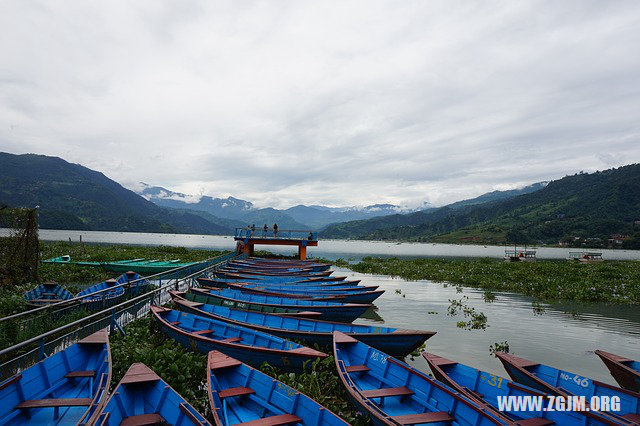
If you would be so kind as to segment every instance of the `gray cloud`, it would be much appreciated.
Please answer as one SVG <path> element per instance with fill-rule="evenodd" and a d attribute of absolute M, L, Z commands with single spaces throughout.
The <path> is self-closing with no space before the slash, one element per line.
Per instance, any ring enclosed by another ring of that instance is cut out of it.
<path fill-rule="evenodd" d="M 15 1 L 0 3 L 0 149 L 15 153 L 34 152 L 57 156 L 92 167 L 125 184 L 143 181 L 188 193 L 243 197 L 261 205 L 287 206 L 299 203 L 345 205 L 384 202 L 419 204 L 425 200 L 440 204 L 492 190 L 640 161 L 640 4 L 634 1 L 598 2 L 581 1 L 481 2 L 441 1 L 239 2 L 235 1 L 43 2 Z"/>

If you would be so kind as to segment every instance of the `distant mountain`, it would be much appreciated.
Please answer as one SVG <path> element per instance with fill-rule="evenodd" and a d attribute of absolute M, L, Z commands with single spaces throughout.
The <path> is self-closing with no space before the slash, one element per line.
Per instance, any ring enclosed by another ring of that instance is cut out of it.
<path fill-rule="evenodd" d="M 39 224 L 41 228 L 60 229 L 121 231 L 199 233 L 229 233 L 228 228 L 218 225 L 191 213 L 180 212 L 161 208 L 143 198 L 100 173 L 77 164 L 71 164 L 60 158 L 33 154 L 17 155 L 0 152 L 0 204 L 18 207 L 39 207 Z"/>
<path fill-rule="evenodd" d="M 360 219 L 365 219 L 402 212 L 408 210 L 392 204 L 378 204 L 362 207 L 330 207 L 315 205 L 309 206 L 299 205 L 283 210 L 271 208 L 255 208 L 251 202 L 232 197 L 224 198 L 215 198 L 208 196 L 194 196 L 172 191 L 162 187 L 141 183 L 138 193 L 148 200 L 160 206 L 184 210 L 202 211 L 221 218 L 231 219 L 245 223 L 239 225 L 256 224 L 259 228 L 266 223 L 271 227 L 273 223 L 277 223 L 281 229 L 319 229 L 329 224 Z"/>
<path fill-rule="evenodd" d="M 626 166 L 590 174 L 582 173 L 552 181 L 536 191 L 497 200 L 494 195 L 483 199 L 495 199 L 484 203 L 469 202 L 465 205 L 446 206 L 442 208 L 403 216 L 387 216 L 366 221 L 350 222 L 331 226 L 322 231 L 321 237 L 379 239 L 392 239 L 426 241 L 462 241 L 487 242 L 556 243 L 561 239 L 574 237 L 604 239 L 613 234 L 628 234 L 632 232 L 640 210 L 640 164 Z"/>
<path fill-rule="evenodd" d="M 138 193 L 150 201 L 160 206 L 183 210 L 188 210 L 207 213 L 220 218 L 232 220 L 234 225 L 238 227 L 245 227 L 250 224 L 254 224 L 261 229 L 265 223 L 270 227 L 276 222 L 280 229 L 307 229 L 308 225 L 299 222 L 284 212 L 273 208 L 266 208 L 260 209 L 254 208 L 251 202 L 232 197 L 224 198 L 215 198 L 208 196 L 197 197 L 171 191 L 165 188 L 141 183 Z"/>
<path fill-rule="evenodd" d="M 539 190 L 545 187 L 550 182 L 544 181 L 525 186 L 524 188 L 500 191 L 498 190 L 486 193 L 474 198 L 460 201 L 449 204 L 447 207 L 454 209 L 466 206 L 483 204 L 484 203 L 506 199 L 512 198 L 516 196 L 531 193 Z"/>

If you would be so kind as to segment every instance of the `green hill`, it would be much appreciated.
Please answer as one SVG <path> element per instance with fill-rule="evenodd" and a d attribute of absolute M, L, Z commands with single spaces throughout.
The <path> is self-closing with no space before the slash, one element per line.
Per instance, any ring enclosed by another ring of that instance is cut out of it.
<path fill-rule="evenodd" d="M 7 205 L 17 207 L 32 207 L 39 206 L 39 224 L 41 228 L 87 230 L 228 234 L 230 230 L 228 226 L 220 225 L 198 215 L 159 207 L 124 187 L 100 173 L 77 164 L 71 164 L 59 158 L 33 154 L 17 155 L 0 152 L 0 205 Z"/>
<path fill-rule="evenodd" d="M 455 208 L 447 206 L 418 215 L 407 215 L 403 218 L 388 216 L 367 221 L 349 222 L 329 227 L 322 231 L 321 237 L 377 239 L 454 242 L 464 241 L 490 243 L 508 242 L 531 243 L 557 243 L 562 239 L 607 239 L 612 234 L 633 234 L 634 222 L 640 217 L 640 164 L 627 166 L 589 174 L 581 173 L 551 182 L 543 188 L 534 192 L 513 197 L 508 199 L 468 205 Z"/>

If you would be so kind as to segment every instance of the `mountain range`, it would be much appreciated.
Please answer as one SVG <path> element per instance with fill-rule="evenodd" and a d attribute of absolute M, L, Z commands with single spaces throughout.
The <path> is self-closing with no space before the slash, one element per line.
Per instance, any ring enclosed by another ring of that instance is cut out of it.
<path fill-rule="evenodd" d="M 589 174 L 581 173 L 548 182 L 541 182 L 518 189 L 492 192 L 437 208 L 425 204 L 417 211 L 389 204 L 378 204 L 362 207 L 330 207 L 318 205 L 298 205 L 287 209 L 257 208 L 251 202 L 232 197 L 220 198 L 187 195 L 156 186 L 141 184 L 135 193 L 101 173 L 56 157 L 31 154 L 17 155 L 0 153 L 0 205 L 38 207 L 40 228 L 63 229 L 212 234 L 229 235 L 237 227 L 278 223 L 280 229 L 317 229 L 321 238 L 338 238 L 456 242 L 516 242 L 555 243 L 563 239 L 606 239 L 612 234 L 634 234 L 640 224 L 640 165 L 636 164 Z"/>
<path fill-rule="evenodd" d="M 326 227 L 321 233 L 322 238 L 386 239 L 422 241 L 495 243 L 513 242 L 557 244 L 561 239 L 570 242 L 576 240 L 607 241 L 614 234 L 631 235 L 638 231 L 640 223 L 640 163 L 592 173 L 580 173 L 549 182 L 545 182 L 514 192 L 489 193 L 475 199 L 453 204 L 436 209 L 405 215 L 386 216 L 365 221 L 347 222 Z"/>
<path fill-rule="evenodd" d="M 255 224 L 259 227 L 266 223 L 269 227 L 275 222 L 283 229 L 319 229 L 329 224 L 354 220 L 370 218 L 403 212 L 416 211 L 389 204 L 378 204 L 362 207 L 331 207 L 316 205 L 307 206 L 299 205 L 282 210 L 271 208 L 257 208 L 250 202 L 232 197 L 224 198 L 216 198 L 209 196 L 194 196 L 172 191 L 162 187 L 141 183 L 136 190 L 142 197 L 160 206 L 186 210 L 202 211 L 219 218 L 224 218 L 236 221 L 236 226 L 247 226 L 247 224 Z"/>

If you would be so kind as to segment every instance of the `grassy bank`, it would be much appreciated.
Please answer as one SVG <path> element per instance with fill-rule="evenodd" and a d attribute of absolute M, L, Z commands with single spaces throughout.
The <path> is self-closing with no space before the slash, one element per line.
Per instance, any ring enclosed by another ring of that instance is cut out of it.
<path fill-rule="evenodd" d="M 212 420 L 206 385 L 206 355 L 189 351 L 174 341 L 166 338 L 151 318 L 147 317 L 136 321 L 125 328 L 126 337 L 116 332 L 111 338 L 113 369 L 112 390 L 133 362 L 143 362 L 152 369 L 200 412 Z M 368 419 L 359 416 L 347 399 L 346 391 L 338 378 L 333 357 L 313 363 L 312 371 L 298 374 L 281 372 L 266 364 L 262 366 L 261 370 L 291 387 L 304 393 L 354 425 L 368 425 Z M 329 348 L 318 348 L 326 352 Z"/>
<path fill-rule="evenodd" d="M 347 266 L 356 272 L 390 275 L 409 280 L 430 280 L 440 282 L 448 282 L 485 290 L 515 292 L 527 295 L 547 302 L 563 300 L 588 303 L 599 302 L 626 304 L 640 304 L 640 262 L 632 261 L 609 261 L 593 264 L 572 263 L 567 261 L 555 261 L 539 260 L 535 262 L 505 262 L 495 259 L 409 259 L 365 257 L 360 263 Z"/>
<path fill-rule="evenodd" d="M 40 242 L 41 260 L 69 254 L 72 260 L 83 261 L 97 261 L 120 260 L 139 258 L 166 260 L 180 259 L 184 261 L 198 261 L 217 256 L 223 253 L 215 250 L 188 249 L 183 247 L 115 245 L 60 242 Z M 117 275 L 108 273 L 101 268 L 87 267 L 72 265 L 59 265 L 40 263 L 38 271 L 40 282 L 49 281 L 55 281 L 63 285 L 74 294 L 90 285 L 95 284 Z M 5 316 L 27 310 L 23 297 L 24 292 L 33 289 L 38 283 L 19 279 L 18 281 L 0 286 L 0 316 Z"/>

